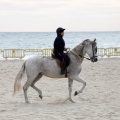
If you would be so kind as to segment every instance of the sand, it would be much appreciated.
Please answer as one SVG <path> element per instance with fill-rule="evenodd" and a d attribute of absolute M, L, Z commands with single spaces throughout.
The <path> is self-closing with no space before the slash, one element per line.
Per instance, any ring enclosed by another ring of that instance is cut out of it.
<path fill-rule="evenodd" d="M 44 77 L 39 81 L 35 85 L 42 90 L 43 94 L 43 98 L 42 100 L 38 97 L 38 93 L 30 87 L 28 91 L 28 96 L 31 103 L 27 105 L 24 101 L 24 97 L 22 89 L 16 96 L 12 97 L 13 91 L 13 86 L 15 77 L 21 67 L 23 61 L 18 60 L 6 61 L 0 61 L 0 120 L 120 120 L 120 59 L 117 58 L 113 59 L 100 59 L 97 63 L 93 63 L 89 61 L 85 60 L 82 65 L 82 71 L 80 75 L 87 83 L 87 85 L 85 89 L 82 94 L 77 95 L 79 96 L 74 97 L 74 92 L 82 87 L 82 84 L 75 81 L 74 80 L 73 87 L 73 96 L 72 96 L 75 103 L 71 103 L 68 101 L 64 102 L 68 96 L 68 88 L 67 79 L 53 79 L 45 77 Z M 22 81 L 22 84 L 24 84 L 26 80 L 25 76 Z"/>

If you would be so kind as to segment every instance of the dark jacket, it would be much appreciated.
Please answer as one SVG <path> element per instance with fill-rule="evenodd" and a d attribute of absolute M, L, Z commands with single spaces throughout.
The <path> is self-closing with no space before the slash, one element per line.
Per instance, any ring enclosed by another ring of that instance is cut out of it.
<path fill-rule="evenodd" d="M 59 52 L 62 53 L 63 53 L 65 46 L 65 42 L 62 36 L 58 35 L 55 40 L 54 43 L 54 52 L 55 54 Z"/>

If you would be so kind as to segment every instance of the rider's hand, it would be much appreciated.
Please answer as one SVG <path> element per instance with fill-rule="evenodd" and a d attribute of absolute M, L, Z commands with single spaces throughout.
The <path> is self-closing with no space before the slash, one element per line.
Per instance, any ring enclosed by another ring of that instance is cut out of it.
<path fill-rule="evenodd" d="M 71 48 L 65 48 L 64 51 L 66 51 Z"/>

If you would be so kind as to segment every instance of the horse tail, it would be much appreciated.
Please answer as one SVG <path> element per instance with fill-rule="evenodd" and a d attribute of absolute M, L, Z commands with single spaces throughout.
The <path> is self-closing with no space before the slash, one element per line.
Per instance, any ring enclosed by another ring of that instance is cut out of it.
<path fill-rule="evenodd" d="M 21 87 L 21 81 L 23 76 L 25 72 L 25 62 L 24 62 L 21 68 L 21 69 L 17 75 L 15 79 L 14 86 L 14 94 L 12 95 L 15 95 L 15 93 L 20 91 Z"/>

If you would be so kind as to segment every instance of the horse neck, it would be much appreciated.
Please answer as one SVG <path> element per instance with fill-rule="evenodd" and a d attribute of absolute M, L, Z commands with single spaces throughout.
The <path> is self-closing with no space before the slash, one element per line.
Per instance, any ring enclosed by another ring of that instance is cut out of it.
<path fill-rule="evenodd" d="M 74 55 L 76 59 L 79 63 L 82 63 L 84 58 L 82 58 L 85 56 L 85 53 L 83 44 L 81 44 L 77 46 L 71 50 L 72 54 L 74 53 Z M 80 56 L 84 56 L 82 57 Z M 79 58 L 79 59 L 78 60 L 78 58 Z"/>
<path fill-rule="evenodd" d="M 78 45 L 71 50 L 71 51 L 75 53 L 79 56 L 83 56 L 84 58 L 85 55 L 84 46 L 82 42 L 80 45 Z"/>

